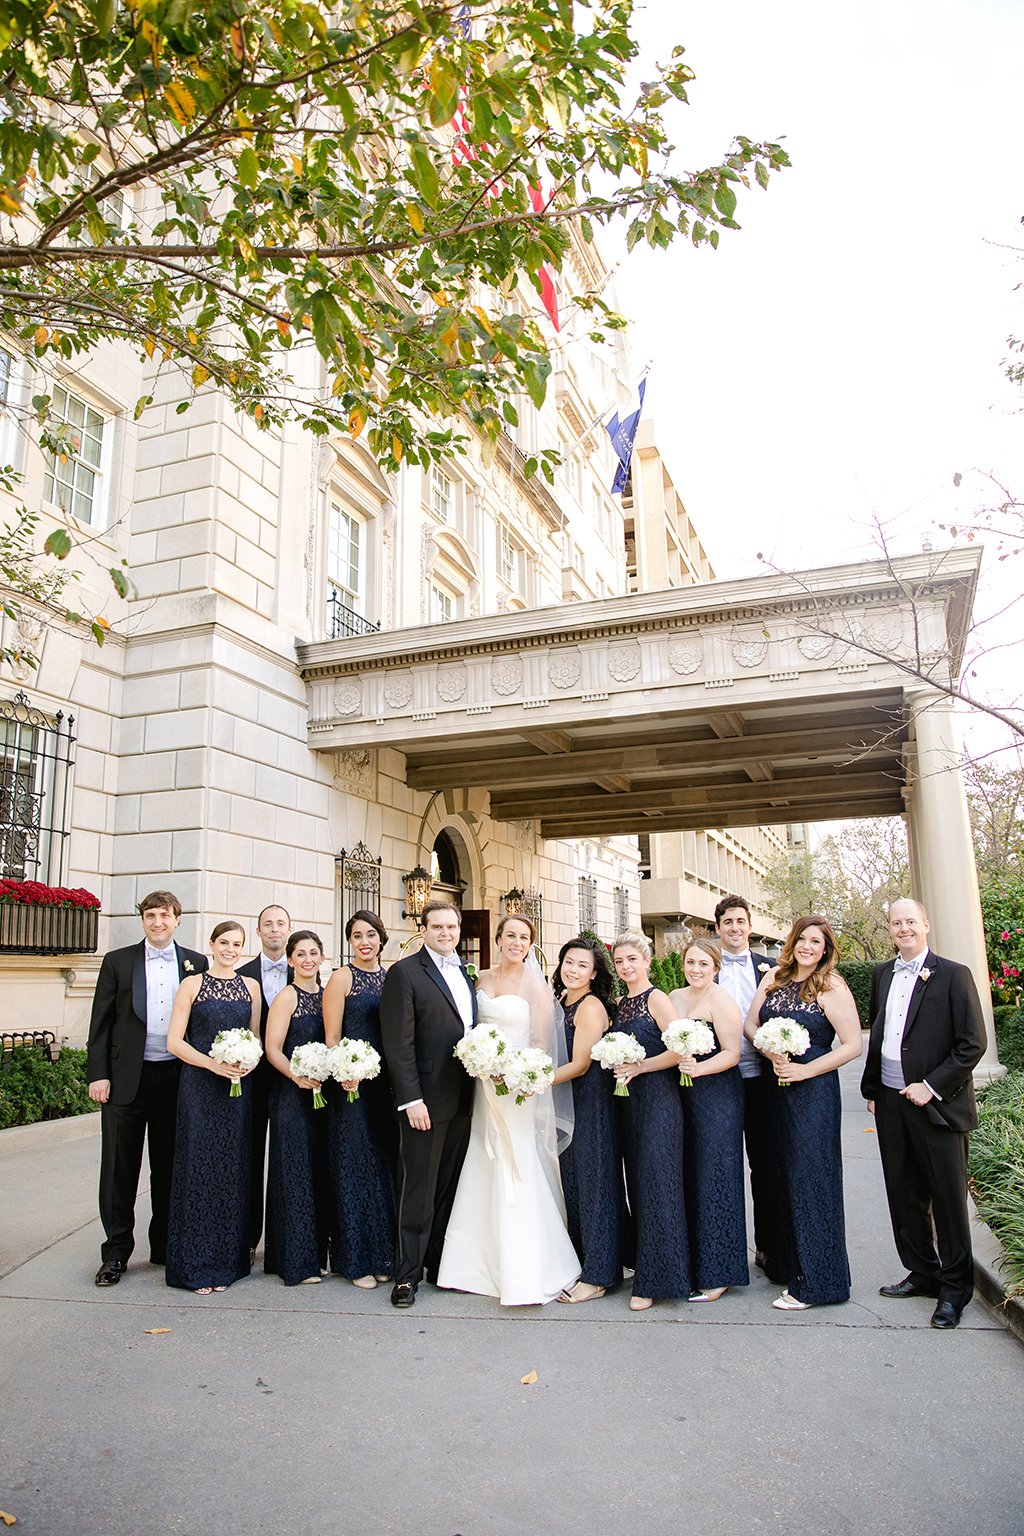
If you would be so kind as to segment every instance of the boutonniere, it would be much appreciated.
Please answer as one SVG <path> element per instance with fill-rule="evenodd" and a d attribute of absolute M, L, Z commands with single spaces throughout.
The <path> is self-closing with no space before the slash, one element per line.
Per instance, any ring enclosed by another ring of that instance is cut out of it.
<path fill-rule="evenodd" d="M 920 982 L 925 983 L 930 979 L 932 972 L 930 968 L 926 967 L 922 967 L 918 974 L 918 978 Z"/>
<path fill-rule="evenodd" d="M 465 973 L 470 980 L 475 982 L 478 978 L 478 972 L 476 966 L 471 963 L 469 963 L 464 966 Z"/>
<path fill-rule="evenodd" d="M 766 974 L 772 967 L 766 962 L 761 962 L 757 967 L 758 974 Z"/>
<path fill-rule="evenodd" d="M 183 963 L 183 969 L 186 973 L 190 973 L 194 971 L 194 967 L 191 961 L 187 959 Z"/>

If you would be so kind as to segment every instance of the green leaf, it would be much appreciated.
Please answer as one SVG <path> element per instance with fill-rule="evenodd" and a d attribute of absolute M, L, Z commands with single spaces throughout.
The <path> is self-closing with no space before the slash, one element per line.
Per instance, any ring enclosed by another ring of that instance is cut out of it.
<path fill-rule="evenodd" d="M 60 560 L 66 559 L 73 546 L 72 540 L 67 530 L 60 528 L 52 531 L 45 541 L 44 552 Z"/>
<path fill-rule="evenodd" d="M 411 148 L 412 178 L 419 191 L 432 209 L 437 209 L 439 195 L 439 180 L 436 168 L 429 152 L 422 144 L 414 144 Z"/>
<path fill-rule="evenodd" d="M 733 219 L 737 204 L 737 197 L 731 185 L 727 181 L 722 181 L 717 184 L 714 196 L 715 205 L 725 219 Z"/>
<path fill-rule="evenodd" d="M 117 567 L 109 567 L 109 573 L 112 584 L 120 597 L 126 600 L 129 596 L 131 589 L 130 583 L 123 570 Z"/>
<path fill-rule="evenodd" d="M 250 146 L 246 146 L 239 156 L 237 167 L 238 178 L 241 185 L 249 189 L 253 189 L 258 185 L 260 174 L 260 169 L 258 157 Z"/>

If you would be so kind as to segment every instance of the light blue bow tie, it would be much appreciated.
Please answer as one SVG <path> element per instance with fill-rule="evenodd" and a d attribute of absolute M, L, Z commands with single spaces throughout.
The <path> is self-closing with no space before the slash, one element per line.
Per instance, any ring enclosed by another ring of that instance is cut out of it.
<path fill-rule="evenodd" d="M 146 960 L 166 960 L 176 963 L 176 954 L 173 944 L 163 949 L 156 949 L 146 945 Z"/>
<path fill-rule="evenodd" d="M 910 960 L 896 959 L 894 967 L 894 974 L 902 972 L 917 972 L 919 968 L 919 960 Z"/>
<path fill-rule="evenodd" d="M 742 955 L 737 955 L 725 952 L 724 951 L 721 958 L 724 964 L 740 964 L 744 965 L 748 964 L 750 957 L 749 952 Z"/>
<path fill-rule="evenodd" d="M 443 967 L 461 968 L 461 963 L 457 955 L 453 955 L 441 957 L 441 963 Z"/>
<path fill-rule="evenodd" d="M 269 972 L 273 971 L 287 973 L 288 963 L 287 959 L 283 959 L 275 962 L 263 962 L 263 968 L 265 972 Z"/>

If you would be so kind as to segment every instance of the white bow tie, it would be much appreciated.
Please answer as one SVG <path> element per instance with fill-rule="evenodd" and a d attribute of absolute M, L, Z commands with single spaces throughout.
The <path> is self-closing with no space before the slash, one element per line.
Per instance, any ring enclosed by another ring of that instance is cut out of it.
<path fill-rule="evenodd" d="M 153 948 L 147 944 L 146 949 L 145 956 L 147 960 L 165 960 L 176 962 L 176 957 L 173 944 L 163 949 L 157 949 Z"/>

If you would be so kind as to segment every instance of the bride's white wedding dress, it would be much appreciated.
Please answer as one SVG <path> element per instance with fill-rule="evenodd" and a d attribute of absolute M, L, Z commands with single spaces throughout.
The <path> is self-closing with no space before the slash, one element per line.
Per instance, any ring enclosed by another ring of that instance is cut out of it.
<path fill-rule="evenodd" d="M 547 1303 L 578 1278 L 581 1266 L 566 1230 L 564 1203 L 554 1139 L 551 1095 L 533 1096 L 517 1107 L 514 1094 L 498 1097 L 492 1083 L 476 1082 L 470 1140 L 446 1235 L 438 1279 L 439 1287 L 498 1297 L 503 1306 Z M 479 993 L 479 1023 L 498 1027 L 515 1048 L 531 1045 L 530 1004 L 522 997 L 511 995 L 492 997 Z"/>

